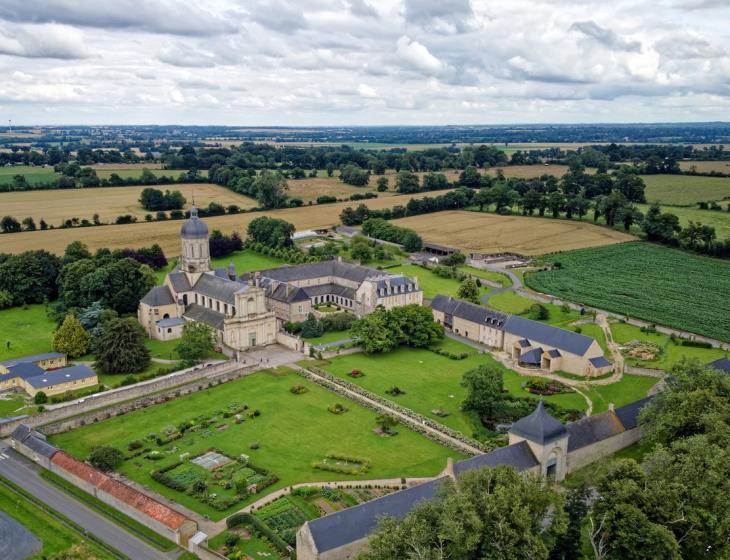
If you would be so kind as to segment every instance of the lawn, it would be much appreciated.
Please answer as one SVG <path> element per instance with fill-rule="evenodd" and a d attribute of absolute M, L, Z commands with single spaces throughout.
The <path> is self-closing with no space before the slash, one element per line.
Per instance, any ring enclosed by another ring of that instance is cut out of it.
<path fill-rule="evenodd" d="M 643 242 L 637 242 L 551 255 L 548 260 L 561 263 L 561 268 L 529 274 L 526 278 L 527 284 L 533 289 L 599 308 L 730 342 L 730 305 L 727 295 L 730 291 L 730 262 L 692 254 Z"/>
<path fill-rule="evenodd" d="M 681 226 L 686 227 L 690 221 L 697 222 L 714 227 L 716 231 L 717 238 L 721 240 L 730 238 L 730 212 L 727 211 L 727 205 L 730 201 L 726 201 L 719 204 L 724 208 L 720 211 L 714 210 L 703 210 L 696 207 L 662 206 L 662 211 L 677 215 Z M 645 213 L 649 210 L 649 205 L 637 205 L 641 212 Z M 730 178 L 726 179 L 730 183 Z"/>
<path fill-rule="evenodd" d="M 659 369 L 667 371 L 676 363 L 684 358 L 697 358 L 701 363 L 706 364 L 724 356 L 730 355 L 730 353 L 718 348 L 699 348 L 679 345 L 672 342 L 669 336 L 661 333 L 650 333 L 642 332 L 640 328 L 627 323 L 613 322 L 610 326 L 615 342 L 623 345 L 632 340 L 647 341 L 658 345 L 664 351 L 654 360 L 648 361 L 626 356 L 626 361 L 629 365 Z"/>
<path fill-rule="evenodd" d="M 321 336 L 313 338 L 309 338 L 303 339 L 307 342 L 313 345 L 317 345 L 329 343 L 334 342 L 341 340 L 350 338 L 350 334 L 349 331 L 331 331 L 325 333 Z"/>
<path fill-rule="evenodd" d="M 45 510 L 16 493 L 3 484 L 0 484 L 0 511 L 5 513 L 30 530 L 44 544 L 40 554 L 31 556 L 29 560 L 39 560 L 44 559 L 51 555 L 67 551 L 72 547 L 82 544 L 100 560 L 112 558 L 110 555 L 87 540 L 81 534 L 65 524 Z"/>
<path fill-rule="evenodd" d="M 11 184 L 15 175 L 23 175 L 29 184 L 47 183 L 52 181 L 61 176 L 53 170 L 53 167 L 41 167 L 26 165 L 19 165 L 21 166 L 0 167 L 0 184 Z"/>
<path fill-rule="evenodd" d="M 642 175 L 646 187 L 645 192 L 647 202 L 658 202 L 662 204 L 674 206 L 693 206 L 702 201 L 718 201 L 730 197 L 730 178 L 698 176 L 674 175 Z"/>
<path fill-rule="evenodd" d="M 9 393 L 0 394 L 0 417 L 9 417 L 25 413 L 27 412 L 19 410 L 25 406 L 26 400 L 23 396 Z"/>
<path fill-rule="evenodd" d="M 582 334 L 594 338 L 599 344 L 603 350 L 605 355 L 610 358 L 609 351 L 607 346 L 604 332 L 602 328 L 598 325 L 594 323 L 587 323 L 579 325 Z"/>
<path fill-rule="evenodd" d="M 57 325 L 47 317 L 45 305 L 39 304 L 26 306 L 28 308 L 16 307 L 0 310 L 0 361 L 15 358 L 52 351 L 52 334 Z"/>
<path fill-rule="evenodd" d="M 121 473 L 182 504 L 213 519 L 220 519 L 261 496 L 250 497 L 221 513 L 191 496 L 171 489 L 153 480 L 150 471 L 177 462 L 181 453 L 188 452 L 194 457 L 214 447 L 232 458 L 247 453 L 252 464 L 267 469 L 279 477 L 279 482 L 267 488 L 267 492 L 301 482 L 345 479 L 358 477 L 314 469 L 311 464 L 332 452 L 364 457 L 373 461 L 370 470 L 359 478 L 373 479 L 406 476 L 431 476 L 443 469 L 448 455 L 460 459 L 458 454 L 401 426 L 397 437 L 383 439 L 373 432 L 375 413 L 306 381 L 289 370 L 277 370 L 257 373 L 226 384 L 52 437 L 53 442 L 78 458 L 86 458 L 94 445 L 110 444 L 126 450 L 129 442 L 172 425 L 223 409 L 231 403 L 246 404 L 261 411 L 261 416 L 203 432 L 197 432 L 159 448 L 165 455 L 164 459 L 153 462 L 140 456 L 125 462 L 119 469 Z M 350 410 L 343 415 L 333 415 L 326 408 L 340 401 Z M 291 394 L 290 387 L 303 384 L 309 391 L 299 395 Z M 260 443 L 260 449 L 248 449 L 252 443 Z"/>
<path fill-rule="evenodd" d="M 462 360 L 453 360 L 425 349 L 399 348 L 387 354 L 353 354 L 337 357 L 321 363 L 320 367 L 330 373 L 389 399 L 461 432 L 471 437 L 475 431 L 468 418 L 459 410 L 465 397 L 465 389 L 460 385 L 463 373 L 482 364 L 492 365 L 502 370 L 505 388 L 514 396 L 526 397 L 531 395 L 520 386 L 528 379 L 504 367 L 488 354 L 477 354 L 475 349 L 450 339 L 447 349 L 452 352 L 471 352 L 471 356 Z M 575 392 L 545 397 L 548 402 L 583 411 L 586 407 L 585 400 Z M 394 397 L 384 392 L 395 385 L 406 393 Z M 359 369 L 364 373 L 364 377 L 354 378 L 346 375 L 354 369 Z M 442 409 L 450 414 L 445 417 L 440 417 L 433 413 L 434 409 Z"/>
<path fill-rule="evenodd" d="M 511 291 L 497 294 L 489 299 L 488 306 L 501 312 L 522 315 L 526 313 L 529 308 L 537 303 L 537 302 Z M 571 330 L 575 329 L 570 324 L 582 318 L 579 311 L 573 310 L 564 311 L 561 305 L 547 303 L 541 303 L 544 307 L 548 309 L 549 317 L 543 322 Z"/>
<path fill-rule="evenodd" d="M 180 341 L 178 340 L 161 341 L 149 338 L 145 340 L 145 344 L 153 358 L 157 358 L 169 360 L 180 360 L 179 356 L 175 349 Z M 211 351 L 206 357 L 206 359 L 226 359 L 225 355 L 219 352 Z"/>
<path fill-rule="evenodd" d="M 620 382 L 615 383 L 608 385 L 597 385 L 584 390 L 593 403 L 593 415 L 608 410 L 609 403 L 613 403 L 617 408 L 638 400 L 647 396 L 647 392 L 659 381 L 657 378 L 645 376 L 625 374 Z"/>
<path fill-rule="evenodd" d="M 479 269 L 471 266 L 460 266 L 459 270 L 477 277 L 499 283 L 503 287 L 508 287 L 512 285 L 511 279 L 505 274 L 497 272 Z"/>
<path fill-rule="evenodd" d="M 409 277 L 418 277 L 419 287 L 423 290 L 425 298 L 432 299 L 438 294 L 449 296 L 456 297 L 460 282 L 452 278 L 444 278 L 425 268 L 417 265 L 410 264 L 406 264 L 390 268 L 386 272 L 393 273 L 401 273 Z M 489 289 L 485 286 L 480 289 L 482 294 L 488 293 Z"/>

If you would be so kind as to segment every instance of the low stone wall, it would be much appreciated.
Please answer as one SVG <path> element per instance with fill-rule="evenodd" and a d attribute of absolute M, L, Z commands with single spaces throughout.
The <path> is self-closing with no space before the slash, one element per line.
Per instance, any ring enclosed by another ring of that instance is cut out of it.
<path fill-rule="evenodd" d="M 662 378 L 666 375 L 665 371 L 658 369 L 637 367 L 625 365 L 624 368 L 624 373 Z"/>
<path fill-rule="evenodd" d="M 0 424 L 0 437 L 7 437 L 20 423 L 32 427 L 45 426 L 88 413 L 137 399 L 141 402 L 163 395 L 161 392 L 206 379 L 216 380 L 222 378 L 230 379 L 230 373 L 237 377 L 244 373 L 243 368 L 235 362 L 227 362 L 206 367 L 198 367 L 164 376 L 132 385 L 111 390 L 67 403 L 51 410 Z M 165 394 L 174 394 L 173 390 Z M 152 393 L 157 396 L 151 398 Z M 145 406 L 155 402 L 148 402 Z"/>
<path fill-rule="evenodd" d="M 304 351 L 305 347 L 305 342 L 300 338 L 296 336 L 290 334 L 283 331 L 278 331 L 276 337 L 276 342 L 281 345 L 291 350 L 295 351 L 300 352 Z"/>
<path fill-rule="evenodd" d="M 640 440 L 643 436 L 643 430 L 640 428 L 634 428 L 568 453 L 567 460 L 568 473 L 572 472 L 610 455 L 632 445 Z"/>
<path fill-rule="evenodd" d="M 228 560 L 227 557 L 220 554 L 208 548 L 205 544 L 192 543 L 189 547 L 189 551 L 196 555 L 200 560 Z"/>

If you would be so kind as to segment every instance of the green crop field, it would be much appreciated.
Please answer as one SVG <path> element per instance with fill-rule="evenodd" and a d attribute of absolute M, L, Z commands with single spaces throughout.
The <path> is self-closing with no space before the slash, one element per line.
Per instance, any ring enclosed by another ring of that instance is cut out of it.
<path fill-rule="evenodd" d="M 0 167 L 0 185 L 9 184 L 13 182 L 14 175 L 23 175 L 28 183 L 33 184 L 49 182 L 61 176 L 54 171 L 52 167 L 20 166 L 11 166 L 9 167 Z"/>
<path fill-rule="evenodd" d="M 288 370 L 261 372 L 206 390 L 55 436 L 51 440 L 66 451 L 81 459 L 86 458 L 93 446 L 107 444 L 126 450 L 130 442 L 205 414 L 212 414 L 234 402 L 261 411 L 261 416 L 236 423 L 232 419 L 224 424 L 212 426 L 207 430 L 184 434 L 182 438 L 159 447 L 152 442 L 153 449 L 163 452 L 162 460 L 152 461 L 141 456 L 125 461 L 118 471 L 130 478 L 202 514 L 218 520 L 264 494 L 252 496 L 225 511 L 218 511 L 187 494 L 170 489 L 152 479 L 151 471 L 178 461 L 180 454 L 190 452 L 192 457 L 214 448 L 231 457 L 248 454 L 252 464 L 269 470 L 279 477 L 279 482 L 264 490 L 269 492 L 300 482 L 362 478 L 373 479 L 406 476 L 432 476 L 444 468 L 448 455 L 461 460 L 460 455 L 400 425 L 397 437 L 383 438 L 374 433 L 375 413 L 315 385 Z M 322 460 L 330 452 L 368 458 L 372 464 L 367 474 L 355 476 L 314 469 L 311 463 Z M 345 404 L 349 411 L 340 415 L 333 414 L 326 409 L 337 402 Z M 296 395 L 289 391 L 293 385 L 304 385 L 309 391 Z M 260 443 L 260 449 L 250 450 L 251 443 Z"/>
<path fill-rule="evenodd" d="M 643 242 L 635 242 L 550 255 L 547 260 L 561 263 L 561 268 L 527 275 L 526 281 L 530 288 L 588 305 L 730 342 L 730 262 L 692 254 Z"/>
<path fill-rule="evenodd" d="M 730 197 L 730 178 L 680 175 L 643 175 L 642 178 L 646 185 L 645 195 L 648 202 L 658 202 L 662 204 L 676 206 L 693 206 L 702 201 L 718 201 Z"/>

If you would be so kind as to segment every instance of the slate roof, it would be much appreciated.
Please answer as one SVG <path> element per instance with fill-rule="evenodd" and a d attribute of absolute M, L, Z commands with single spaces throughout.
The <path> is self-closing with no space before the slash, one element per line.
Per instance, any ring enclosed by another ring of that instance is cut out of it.
<path fill-rule="evenodd" d="M 568 453 L 605 439 L 616 435 L 624 431 L 624 427 L 615 412 L 608 411 L 588 417 L 572 423 L 570 423 L 566 426 L 569 436 Z"/>
<path fill-rule="evenodd" d="M 727 357 L 723 357 L 708 364 L 708 366 L 717 370 L 725 372 L 730 374 L 730 361 Z"/>
<path fill-rule="evenodd" d="M 530 350 L 520 355 L 518 362 L 524 364 L 536 365 L 540 365 L 542 357 L 543 352 L 544 352 L 542 348 L 538 347 Z"/>
<path fill-rule="evenodd" d="M 310 299 L 307 293 L 304 289 L 285 283 L 280 283 L 267 279 L 262 279 L 261 286 L 267 290 L 267 297 L 279 301 L 290 303 L 298 301 L 306 301 Z"/>
<path fill-rule="evenodd" d="M 176 271 L 169 273 L 168 278 L 169 278 L 173 288 L 176 293 L 185 292 L 191 290 L 191 286 L 185 273 L 179 271 Z"/>
<path fill-rule="evenodd" d="M 46 371 L 39 375 L 27 378 L 26 382 L 36 389 L 41 389 L 50 386 L 96 377 L 96 373 L 87 365 L 83 364 L 78 364 L 69 367 L 48 371 Z"/>
<path fill-rule="evenodd" d="M 310 286 L 301 288 L 308 297 L 312 297 L 330 294 L 354 300 L 356 291 L 355 289 L 330 283 L 331 284 L 322 284 L 315 286 Z"/>
<path fill-rule="evenodd" d="M 552 358 L 562 357 L 560 351 L 556 349 L 551 349 L 553 350 L 548 351 L 548 355 Z"/>
<path fill-rule="evenodd" d="M 564 351 L 582 356 L 594 342 L 593 338 L 580 334 L 528 319 L 514 315 L 510 315 L 505 322 L 504 327 L 504 331 L 539 343 L 554 347 Z"/>
<path fill-rule="evenodd" d="M 185 320 L 181 318 L 169 318 L 165 319 L 162 319 L 156 322 L 156 325 L 164 328 L 178 326 L 182 324 L 185 324 Z"/>
<path fill-rule="evenodd" d="M 200 276 L 193 289 L 196 292 L 211 298 L 219 300 L 235 306 L 235 294 L 243 289 L 248 289 L 248 284 L 238 280 L 234 281 L 216 276 L 211 274 L 204 274 Z"/>
<path fill-rule="evenodd" d="M 349 236 L 353 236 L 360 233 L 360 231 L 356 228 L 355 228 L 348 226 L 341 225 L 336 228 L 335 231 L 340 234 Z"/>
<path fill-rule="evenodd" d="M 654 397 L 650 396 L 615 409 L 615 413 L 626 430 L 629 430 L 637 427 L 640 410 Z"/>
<path fill-rule="evenodd" d="M 522 348 L 526 348 L 531 346 L 531 344 L 529 340 L 525 339 L 521 339 L 516 343 Z"/>
<path fill-rule="evenodd" d="M 0 374 L 0 378 L 5 379 L 17 378 L 26 379 L 44 374 L 45 370 L 33 363 L 28 363 L 24 362 L 9 366 L 7 374 Z"/>
<path fill-rule="evenodd" d="M 196 239 L 203 238 L 207 239 L 209 231 L 207 225 L 198 216 L 198 211 L 196 207 L 193 207 L 190 212 L 190 218 L 184 222 L 181 228 L 181 237 L 185 239 Z"/>
<path fill-rule="evenodd" d="M 400 292 L 399 290 L 396 290 L 392 293 L 402 293 L 414 291 L 415 284 L 411 279 L 401 275 L 390 276 L 389 274 L 376 279 L 376 284 L 378 289 L 388 289 L 388 287 L 395 288 L 404 287 L 404 292 Z"/>
<path fill-rule="evenodd" d="M 224 322 L 224 315 L 213 310 L 198 304 L 190 304 L 187 308 L 184 314 L 184 317 L 193 321 L 202 322 L 218 330 L 223 330 Z"/>
<path fill-rule="evenodd" d="M 14 365 L 22 363 L 34 363 L 45 360 L 50 359 L 56 358 L 60 358 L 65 356 L 65 354 L 57 352 L 47 352 L 49 353 L 44 353 L 16 358 L 5 360 L 0 362 L 0 366 L 1 365 L 8 367 Z"/>
<path fill-rule="evenodd" d="M 11 432 L 10 436 L 17 441 L 22 442 L 31 435 L 32 429 L 28 426 L 24 424 L 20 424 Z"/>
<path fill-rule="evenodd" d="M 438 487 L 447 477 L 443 477 L 438 479 L 375 499 L 308 522 L 309 529 L 314 541 L 316 548 L 320 553 L 337 548 L 365 537 L 376 529 L 380 517 L 386 515 L 401 518 L 407 514 L 421 501 L 435 498 Z"/>
<path fill-rule="evenodd" d="M 167 285 L 153 287 L 142 299 L 141 302 L 152 307 L 175 304 L 175 301 Z"/>
<path fill-rule="evenodd" d="M 472 322 L 489 326 L 500 330 L 507 319 L 508 315 L 479 306 L 465 301 L 442 295 L 437 295 L 431 302 L 431 308 Z"/>
<path fill-rule="evenodd" d="M 529 415 L 513 423 L 509 431 L 510 432 L 536 443 L 543 445 L 561 438 L 567 434 L 565 426 L 546 412 L 542 399 L 535 410 Z"/>
<path fill-rule="evenodd" d="M 366 279 L 384 275 L 382 271 L 371 268 L 334 260 L 290 266 L 284 266 L 260 271 L 261 278 L 268 278 L 282 282 L 290 282 L 330 276 L 342 278 L 361 284 Z M 246 280 L 254 277 L 254 273 L 247 273 L 242 276 Z"/>
<path fill-rule="evenodd" d="M 589 361 L 594 367 L 599 368 L 605 367 L 611 365 L 611 362 L 604 356 L 600 356 L 598 357 L 590 358 Z"/>
<path fill-rule="evenodd" d="M 539 464 L 526 441 L 522 441 L 518 443 L 504 447 L 499 447 L 488 453 L 480 455 L 458 462 L 454 466 L 454 471 L 457 477 L 470 470 L 485 467 L 493 467 L 501 465 L 506 465 L 511 466 L 520 471 L 534 467 Z"/>
<path fill-rule="evenodd" d="M 60 450 L 43 439 L 34 435 L 32 435 L 23 442 L 25 446 L 29 448 L 38 454 L 49 459 L 50 459 Z"/>

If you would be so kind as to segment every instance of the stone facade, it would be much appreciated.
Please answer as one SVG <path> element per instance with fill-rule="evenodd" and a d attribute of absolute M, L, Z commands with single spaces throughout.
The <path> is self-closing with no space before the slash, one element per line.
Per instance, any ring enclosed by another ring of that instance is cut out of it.
<path fill-rule="evenodd" d="M 56 395 L 70 391 L 91 387 L 99 383 L 96 373 L 86 365 L 78 365 L 66 367 L 67 361 L 66 355 L 60 353 L 53 352 L 49 353 L 6 360 L 0 363 L 0 391 L 14 389 L 20 389 L 32 397 L 42 391 L 48 396 Z"/>

